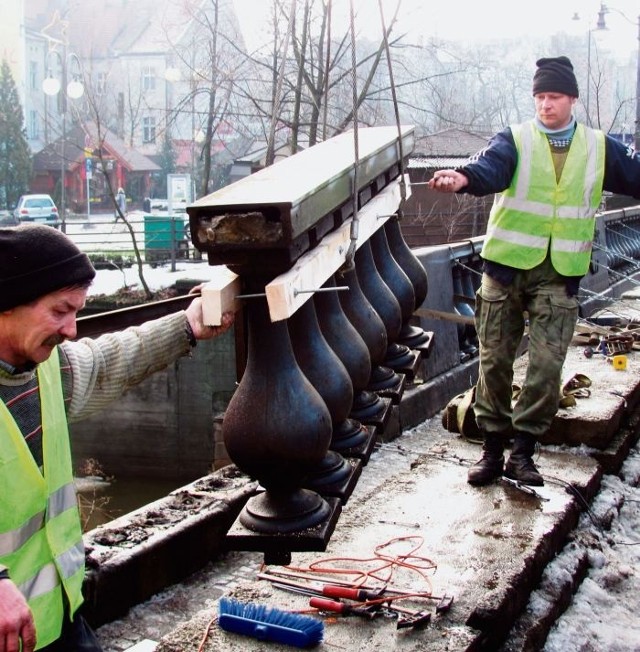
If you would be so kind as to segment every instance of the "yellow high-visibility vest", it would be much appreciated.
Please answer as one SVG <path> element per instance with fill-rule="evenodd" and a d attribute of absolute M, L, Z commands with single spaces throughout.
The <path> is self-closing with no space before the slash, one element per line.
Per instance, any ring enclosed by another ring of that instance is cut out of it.
<path fill-rule="evenodd" d="M 56 348 L 49 359 L 37 367 L 43 427 L 43 473 L 38 467 L 23 436 L 5 404 L 0 400 L 0 551 L 0 564 L 8 567 L 12 580 L 24 595 L 32 611 L 35 623 L 38 650 L 59 638 L 63 622 L 63 591 L 67 598 L 72 617 L 82 602 L 82 584 L 84 576 L 84 548 L 73 475 L 68 430 L 64 406 L 58 352 Z"/>
<path fill-rule="evenodd" d="M 605 141 L 603 132 L 579 125 L 574 133 L 561 176 L 558 182 L 547 136 L 537 128 L 534 121 L 511 127 L 518 154 L 518 164 L 510 187 L 496 196 L 490 215 L 482 255 L 485 259 L 520 269 L 531 269 L 544 261 L 548 251 L 557 273 L 568 276 L 582 276 L 588 271 L 595 225 L 595 214 L 600 204 L 604 177 Z"/>

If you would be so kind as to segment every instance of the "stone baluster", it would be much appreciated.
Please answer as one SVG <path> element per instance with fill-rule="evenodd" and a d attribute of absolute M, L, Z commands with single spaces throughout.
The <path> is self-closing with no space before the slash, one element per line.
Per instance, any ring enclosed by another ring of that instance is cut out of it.
<path fill-rule="evenodd" d="M 400 266 L 410 279 L 414 287 L 415 299 L 415 307 L 419 308 L 427 297 L 428 289 L 428 280 L 426 271 L 424 267 L 417 257 L 409 247 L 404 239 L 400 227 L 399 218 L 393 215 L 385 224 L 385 231 L 391 252 Z"/>
<path fill-rule="evenodd" d="M 355 265 L 342 267 L 335 276 L 337 284 L 347 286 L 350 290 L 339 293 L 339 300 L 345 315 L 363 339 L 368 349 L 371 365 L 371 372 L 367 387 L 371 392 L 376 391 L 390 381 L 395 386 L 398 375 L 390 369 L 382 366 L 387 347 L 387 332 L 383 321 L 366 298 L 360 286 Z M 370 419 L 364 417 L 361 412 L 356 416 L 352 410 L 351 416 L 360 420 L 366 424 L 374 422 L 381 424 L 386 418 L 379 411 Z M 388 405 L 383 411 L 388 412 Z"/>
<path fill-rule="evenodd" d="M 379 228 L 370 239 L 371 248 L 375 264 L 382 279 L 389 288 L 400 305 L 402 324 L 398 337 L 398 341 L 393 344 L 396 348 L 395 365 L 387 355 L 386 364 L 395 370 L 407 374 L 410 379 L 414 377 L 420 362 L 420 354 L 409 350 L 412 344 L 418 346 L 426 344 L 429 336 L 421 328 L 412 326 L 410 322 L 415 308 L 415 292 L 411 281 L 392 255 L 384 228 Z"/>
<path fill-rule="evenodd" d="M 317 319 L 326 341 L 343 363 L 351 379 L 354 392 L 354 399 L 349 418 L 339 424 L 338 433 L 334 430 L 331 447 L 345 455 L 361 457 L 366 463 L 371 451 L 369 444 L 374 437 L 360 421 L 377 420 L 386 407 L 377 394 L 366 390 L 372 371 L 369 350 L 364 340 L 344 312 L 337 292 L 321 292 L 314 295 Z M 335 278 L 331 277 L 324 283 L 323 288 L 336 288 Z"/>
<path fill-rule="evenodd" d="M 454 309 L 457 314 L 473 319 L 474 315 L 473 309 L 464 298 L 464 292 L 462 282 L 462 271 L 460 266 L 453 261 L 452 275 L 454 298 Z M 474 327 L 463 323 L 458 323 L 457 326 L 460 355 L 460 362 L 465 361 L 477 353 L 477 347 L 474 343 L 475 333 Z"/>
<path fill-rule="evenodd" d="M 387 345 L 396 341 L 402 324 L 401 308 L 396 298 L 380 276 L 373 257 L 370 241 L 365 241 L 358 249 L 355 256 L 355 264 L 360 286 L 365 297 L 380 317 L 386 329 L 387 335 Z"/>
<path fill-rule="evenodd" d="M 415 292 L 410 279 L 395 260 L 390 250 L 384 228 L 380 228 L 370 237 L 370 244 L 376 266 L 380 275 L 393 294 L 400 306 L 403 325 L 412 315 L 415 308 Z"/>
<path fill-rule="evenodd" d="M 378 312 L 374 308 L 364 293 L 360 281 L 361 275 L 357 270 L 358 266 L 357 261 L 353 268 L 339 272 L 344 280 L 344 284 L 349 286 L 349 292 L 340 293 L 340 300 L 346 315 L 364 339 L 369 349 L 372 366 L 372 372 L 368 386 L 369 390 L 376 391 L 396 386 L 398 382 L 398 375 L 389 368 L 383 365 L 388 345 L 388 338 L 386 325 Z M 397 324 L 393 326 L 398 329 L 400 321 L 398 307 Z"/>
<path fill-rule="evenodd" d="M 402 234 L 398 216 L 393 216 L 385 224 L 384 229 L 390 251 L 394 259 L 402 270 L 409 278 L 413 286 L 415 303 L 414 310 L 420 307 L 425 300 L 428 292 L 428 281 L 426 271 L 422 264 L 408 246 Z M 432 333 L 428 333 L 418 326 L 405 321 L 401 330 L 398 341 L 414 349 L 420 350 L 428 355 L 432 341 Z"/>
<path fill-rule="evenodd" d="M 472 317 L 475 315 L 475 304 L 476 288 L 474 285 L 474 277 L 480 278 L 471 267 L 471 260 L 464 262 L 461 272 L 461 284 L 464 297 L 468 299 L 467 303 L 468 303 Z M 479 343 L 476 331 L 475 326 L 468 326 L 468 338 L 473 347 L 477 350 L 479 346 Z"/>
<path fill-rule="evenodd" d="M 402 313 L 399 301 L 384 280 L 379 272 L 373 256 L 373 248 L 370 240 L 362 244 L 355 256 L 355 260 L 358 277 L 364 295 L 378 313 L 386 327 L 388 343 L 383 364 L 395 371 L 405 368 L 411 364 L 412 357 L 408 347 L 397 343 L 402 325 Z"/>
<path fill-rule="evenodd" d="M 323 462 L 330 443 L 332 432 L 331 416 L 321 396 L 301 371 L 293 352 L 286 322 L 271 322 L 266 301 L 260 299 L 248 301 L 248 332 L 247 365 L 241 380 L 227 407 L 222 427 L 225 445 L 231 460 L 245 473 L 258 480 L 265 490 L 250 499 L 239 516 L 239 523 L 248 531 L 229 533 L 236 540 L 240 540 L 246 549 L 267 549 L 267 553 L 277 556 L 280 544 L 279 537 L 294 533 L 300 539 L 299 532 L 308 528 L 321 529 L 337 516 L 328 501 L 315 492 L 302 487 L 308 476 Z M 250 533 L 267 536 L 254 548 Z M 257 283 L 255 288 L 265 287 Z"/>
<path fill-rule="evenodd" d="M 288 325 L 291 342 L 296 359 L 301 370 L 323 399 L 330 413 L 332 422 L 332 438 L 330 447 L 319 466 L 309 476 L 304 486 L 325 495 L 337 496 L 345 502 L 352 491 L 361 471 L 361 463 L 349 463 L 336 449 L 335 445 L 339 446 L 344 443 L 340 439 L 342 424 L 348 416 L 353 404 L 353 386 L 347 370 L 337 355 L 330 347 L 320 329 L 313 300 L 310 298 L 288 319 Z"/>

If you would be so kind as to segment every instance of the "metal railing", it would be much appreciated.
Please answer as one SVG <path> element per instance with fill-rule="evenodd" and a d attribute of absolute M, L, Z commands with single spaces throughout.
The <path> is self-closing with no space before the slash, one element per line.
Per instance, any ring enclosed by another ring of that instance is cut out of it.
<path fill-rule="evenodd" d="M 191 245 L 187 215 L 170 216 L 162 213 L 145 213 L 137 211 L 126 214 L 126 223 L 109 213 L 67 218 L 65 226 L 66 233 L 81 250 L 89 255 L 96 266 L 109 265 L 109 261 L 114 261 L 119 265 L 133 264 L 135 260 L 135 242 L 144 262 L 151 263 L 193 256 L 195 251 Z"/>
<path fill-rule="evenodd" d="M 639 286 L 640 268 L 640 206 L 608 211 L 598 214 L 590 270 L 581 282 L 579 295 L 581 316 L 587 318 L 596 311 L 604 308 L 628 290 Z M 477 237 L 466 241 L 420 248 L 414 251 L 426 269 L 429 282 L 429 291 L 423 307 L 441 315 L 472 316 L 475 303 L 475 292 L 480 284 L 482 264 L 480 254 L 485 237 Z M 448 371 L 476 355 L 475 328 L 453 320 L 421 318 L 423 327 L 434 332 L 434 349 L 429 359 L 428 376 L 432 378 Z"/>

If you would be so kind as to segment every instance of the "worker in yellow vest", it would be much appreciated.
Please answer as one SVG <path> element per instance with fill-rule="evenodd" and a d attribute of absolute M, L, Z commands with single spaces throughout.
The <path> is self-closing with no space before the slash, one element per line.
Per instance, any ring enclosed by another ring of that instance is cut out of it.
<path fill-rule="evenodd" d="M 473 408 L 477 424 L 484 437 L 482 458 L 468 471 L 468 483 L 485 486 L 503 475 L 527 485 L 541 486 L 545 483 L 533 460 L 537 440 L 547 431 L 557 410 L 562 369 L 578 316 L 578 286 L 589 267 L 596 214 L 604 190 L 640 198 L 640 158 L 631 148 L 609 136 L 578 123 L 572 113 L 580 93 L 571 62 L 566 56 L 538 59 L 532 83 L 536 115 L 533 120 L 508 127 L 490 140 L 489 145 L 457 170 L 437 170 L 428 185 L 433 190 L 450 193 L 462 192 L 480 196 L 496 193 L 481 254 L 484 260 L 482 281 L 476 297 L 476 328 L 480 343 L 480 367 Z M 529 332 L 528 366 L 524 386 L 512 408 L 513 363 L 525 328 L 525 312 L 528 316 Z M 505 446 L 513 438 L 513 447 L 505 465 Z"/>
<path fill-rule="evenodd" d="M 67 423 L 88 416 L 118 398 L 125 390 L 189 352 L 197 340 L 215 337 L 229 328 L 234 316 L 226 313 L 221 327 L 204 326 L 200 298 L 195 298 L 184 311 L 101 337 L 76 341 L 76 315 L 84 305 L 95 272 L 89 260 L 66 235 L 45 225 L 32 224 L 0 229 L 0 652 L 44 650 L 51 652 L 96 652 L 102 649 L 94 633 L 80 614 L 85 563 L 82 533 L 74 485 Z"/>

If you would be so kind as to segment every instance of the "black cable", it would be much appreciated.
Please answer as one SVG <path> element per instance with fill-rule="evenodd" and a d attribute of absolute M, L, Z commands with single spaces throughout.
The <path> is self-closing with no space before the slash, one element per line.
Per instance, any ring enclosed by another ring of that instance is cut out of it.
<path fill-rule="evenodd" d="M 564 485 L 569 492 L 575 496 L 584 508 L 592 523 L 604 537 L 606 536 L 607 530 L 603 524 L 597 520 L 584 497 L 578 489 L 573 484 L 553 476 L 544 475 L 543 477 L 548 480 L 556 483 L 560 485 Z M 614 539 L 611 540 L 612 545 L 626 545 L 631 546 L 640 545 L 640 541 L 634 542 L 617 541 Z"/>

